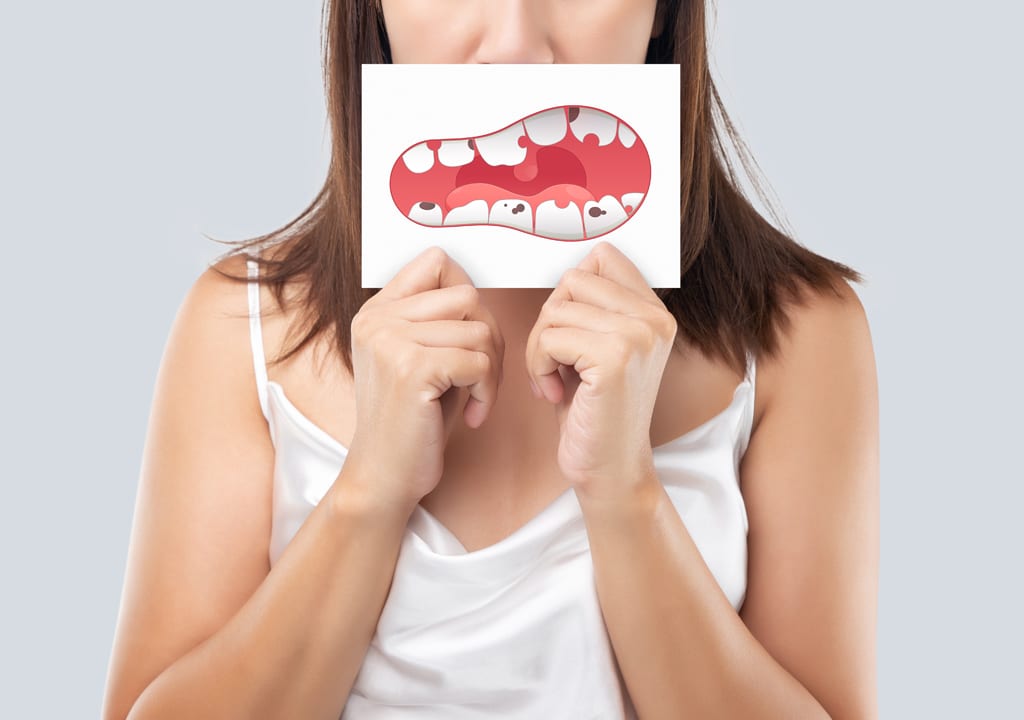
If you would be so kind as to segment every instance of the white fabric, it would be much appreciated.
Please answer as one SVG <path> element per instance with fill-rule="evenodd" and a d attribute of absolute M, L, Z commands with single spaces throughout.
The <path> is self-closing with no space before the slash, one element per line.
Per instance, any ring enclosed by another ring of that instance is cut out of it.
<path fill-rule="evenodd" d="M 455 537 L 422 506 L 415 507 L 404 534 L 390 592 L 341 719 L 345 720 L 503 718 L 635 719 L 635 714 L 613 653 L 600 610 L 582 511 L 571 488 L 510 536 L 490 546 L 468 554 Z M 654 461 L 663 485 L 722 591 L 738 611 L 746 595 L 747 515 L 738 483 L 738 464 L 746 449 L 752 428 L 755 370 L 753 355 L 748 354 L 747 374 L 727 408 L 692 431 L 654 449 Z M 336 477 L 345 460 L 347 449 L 305 416 L 288 400 L 281 385 L 266 379 L 260 326 L 257 266 L 249 260 L 252 343 L 259 394 L 276 452 L 270 561 L 272 565 Z"/>

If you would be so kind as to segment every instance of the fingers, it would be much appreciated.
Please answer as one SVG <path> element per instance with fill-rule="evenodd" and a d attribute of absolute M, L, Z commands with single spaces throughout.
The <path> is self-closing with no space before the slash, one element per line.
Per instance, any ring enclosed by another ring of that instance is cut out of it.
<path fill-rule="evenodd" d="M 468 387 L 470 396 L 465 409 L 467 422 L 472 426 L 479 425 L 496 399 L 498 386 L 503 378 L 504 338 L 492 313 L 481 304 L 478 290 L 467 273 L 438 246 L 425 250 L 404 266 L 386 286 L 365 303 L 361 313 L 372 325 L 385 326 L 427 352 L 417 352 L 412 356 L 439 397 L 451 386 Z"/>
<path fill-rule="evenodd" d="M 489 406 L 497 395 L 497 386 L 501 383 L 503 376 L 502 368 L 504 351 L 499 338 L 494 333 L 489 323 L 479 320 L 434 320 L 415 323 L 408 331 L 411 338 L 425 347 L 445 347 L 456 348 L 485 353 L 489 359 L 489 369 L 495 370 L 482 376 L 469 385 L 471 396 Z"/>
<path fill-rule="evenodd" d="M 424 359 L 423 367 L 432 374 L 430 381 L 437 390 L 438 397 L 451 387 L 467 387 L 471 395 L 465 407 L 465 418 L 470 427 L 478 427 L 492 407 L 497 397 L 498 373 L 490 354 L 484 351 L 470 350 L 458 347 L 435 347 L 425 346 L 421 348 Z"/>
<path fill-rule="evenodd" d="M 632 261 L 620 250 L 608 241 L 599 241 L 578 265 L 579 269 L 590 272 L 607 279 L 643 297 L 649 301 L 660 301 L 648 282 Z"/>
<path fill-rule="evenodd" d="M 609 279 L 580 268 L 572 268 L 564 272 L 559 283 L 545 302 L 545 306 L 559 304 L 565 300 L 572 300 L 588 304 L 616 313 L 626 313 L 636 309 L 639 299 L 637 294 Z"/>
<path fill-rule="evenodd" d="M 422 252 L 400 269 L 392 279 L 378 292 L 366 302 L 383 302 L 413 295 L 426 291 L 458 284 L 472 285 L 472 281 L 464 269 L 441 248 L 437 246 L 431 246 Z"/>

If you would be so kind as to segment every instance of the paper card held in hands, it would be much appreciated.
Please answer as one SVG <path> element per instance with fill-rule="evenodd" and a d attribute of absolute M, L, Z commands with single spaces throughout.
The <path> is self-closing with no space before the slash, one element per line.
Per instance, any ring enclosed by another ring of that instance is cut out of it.
<path fill-rule="evenodd" d="M 466 270 L 477 287 L 554 287 L 566 270 L 577 265 L 601 239 L 612 243 L 634 263 L 652 287 L 679 288 L 680 232 L 679 65 L 614 64 L 588 65 L 375 64 L 362 66 L 362 287 L 381 288 L 405 265 L 428 246 L 439 245 Z"/>

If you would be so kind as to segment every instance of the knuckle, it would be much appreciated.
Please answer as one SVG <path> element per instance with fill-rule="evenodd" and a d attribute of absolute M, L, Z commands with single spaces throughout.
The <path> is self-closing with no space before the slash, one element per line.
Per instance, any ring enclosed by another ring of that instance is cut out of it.
<path fill-rule="evenodd" d="M 447 261 L 449 257 L 445 251 L 439 245 L 433 245 L 426 250 L 425 253 L 427 260 L 435 267 L 442 267 Z"/>
<path fill-rule="evenodd" d="M 464 283 L 459 286 L 462 288 L 463 301 L 466 305 L 475 306 L 479 303 L 479 292 L 477 288 L 471 284 Z"/>
<path fill-rule="evenodd" d="M 474 353 L 478 368 L 481 373 L 485 375 L 489 372 L 492 364 L 490 355 L 482 351 L 476 351 Z"/>

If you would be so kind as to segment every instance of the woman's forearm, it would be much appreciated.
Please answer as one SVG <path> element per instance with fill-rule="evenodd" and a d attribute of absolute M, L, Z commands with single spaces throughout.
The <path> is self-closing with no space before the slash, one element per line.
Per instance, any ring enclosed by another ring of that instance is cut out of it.
<path fill-rule="evenodd" d="M 347 466 L 322 501 L 314 508 L 257 590 L 220 630 L 171 665 L 146 688 L 129 713 L 128 720 L 227 718 L 328 718 L 338 720 L 369 645 L 389 590 L 408 514 L 399 509 L 379 507 L 355 488 L 367 486 L 363 478 L 358 485 L 349 482 L 359 470 Z"/>
<path fill-rule="evenodd" d="M 611 642 L 632 700 L 640 720 L 655 720 L 688 716 L 707 718 L 787 718 L 828 719 L 828 714 L 812 694 L 768 653 L 744 624 L 716 582 L 654 471 L 635 493 L 614 502 L 581 502 L 586 520 L 598 594 Z"/>

